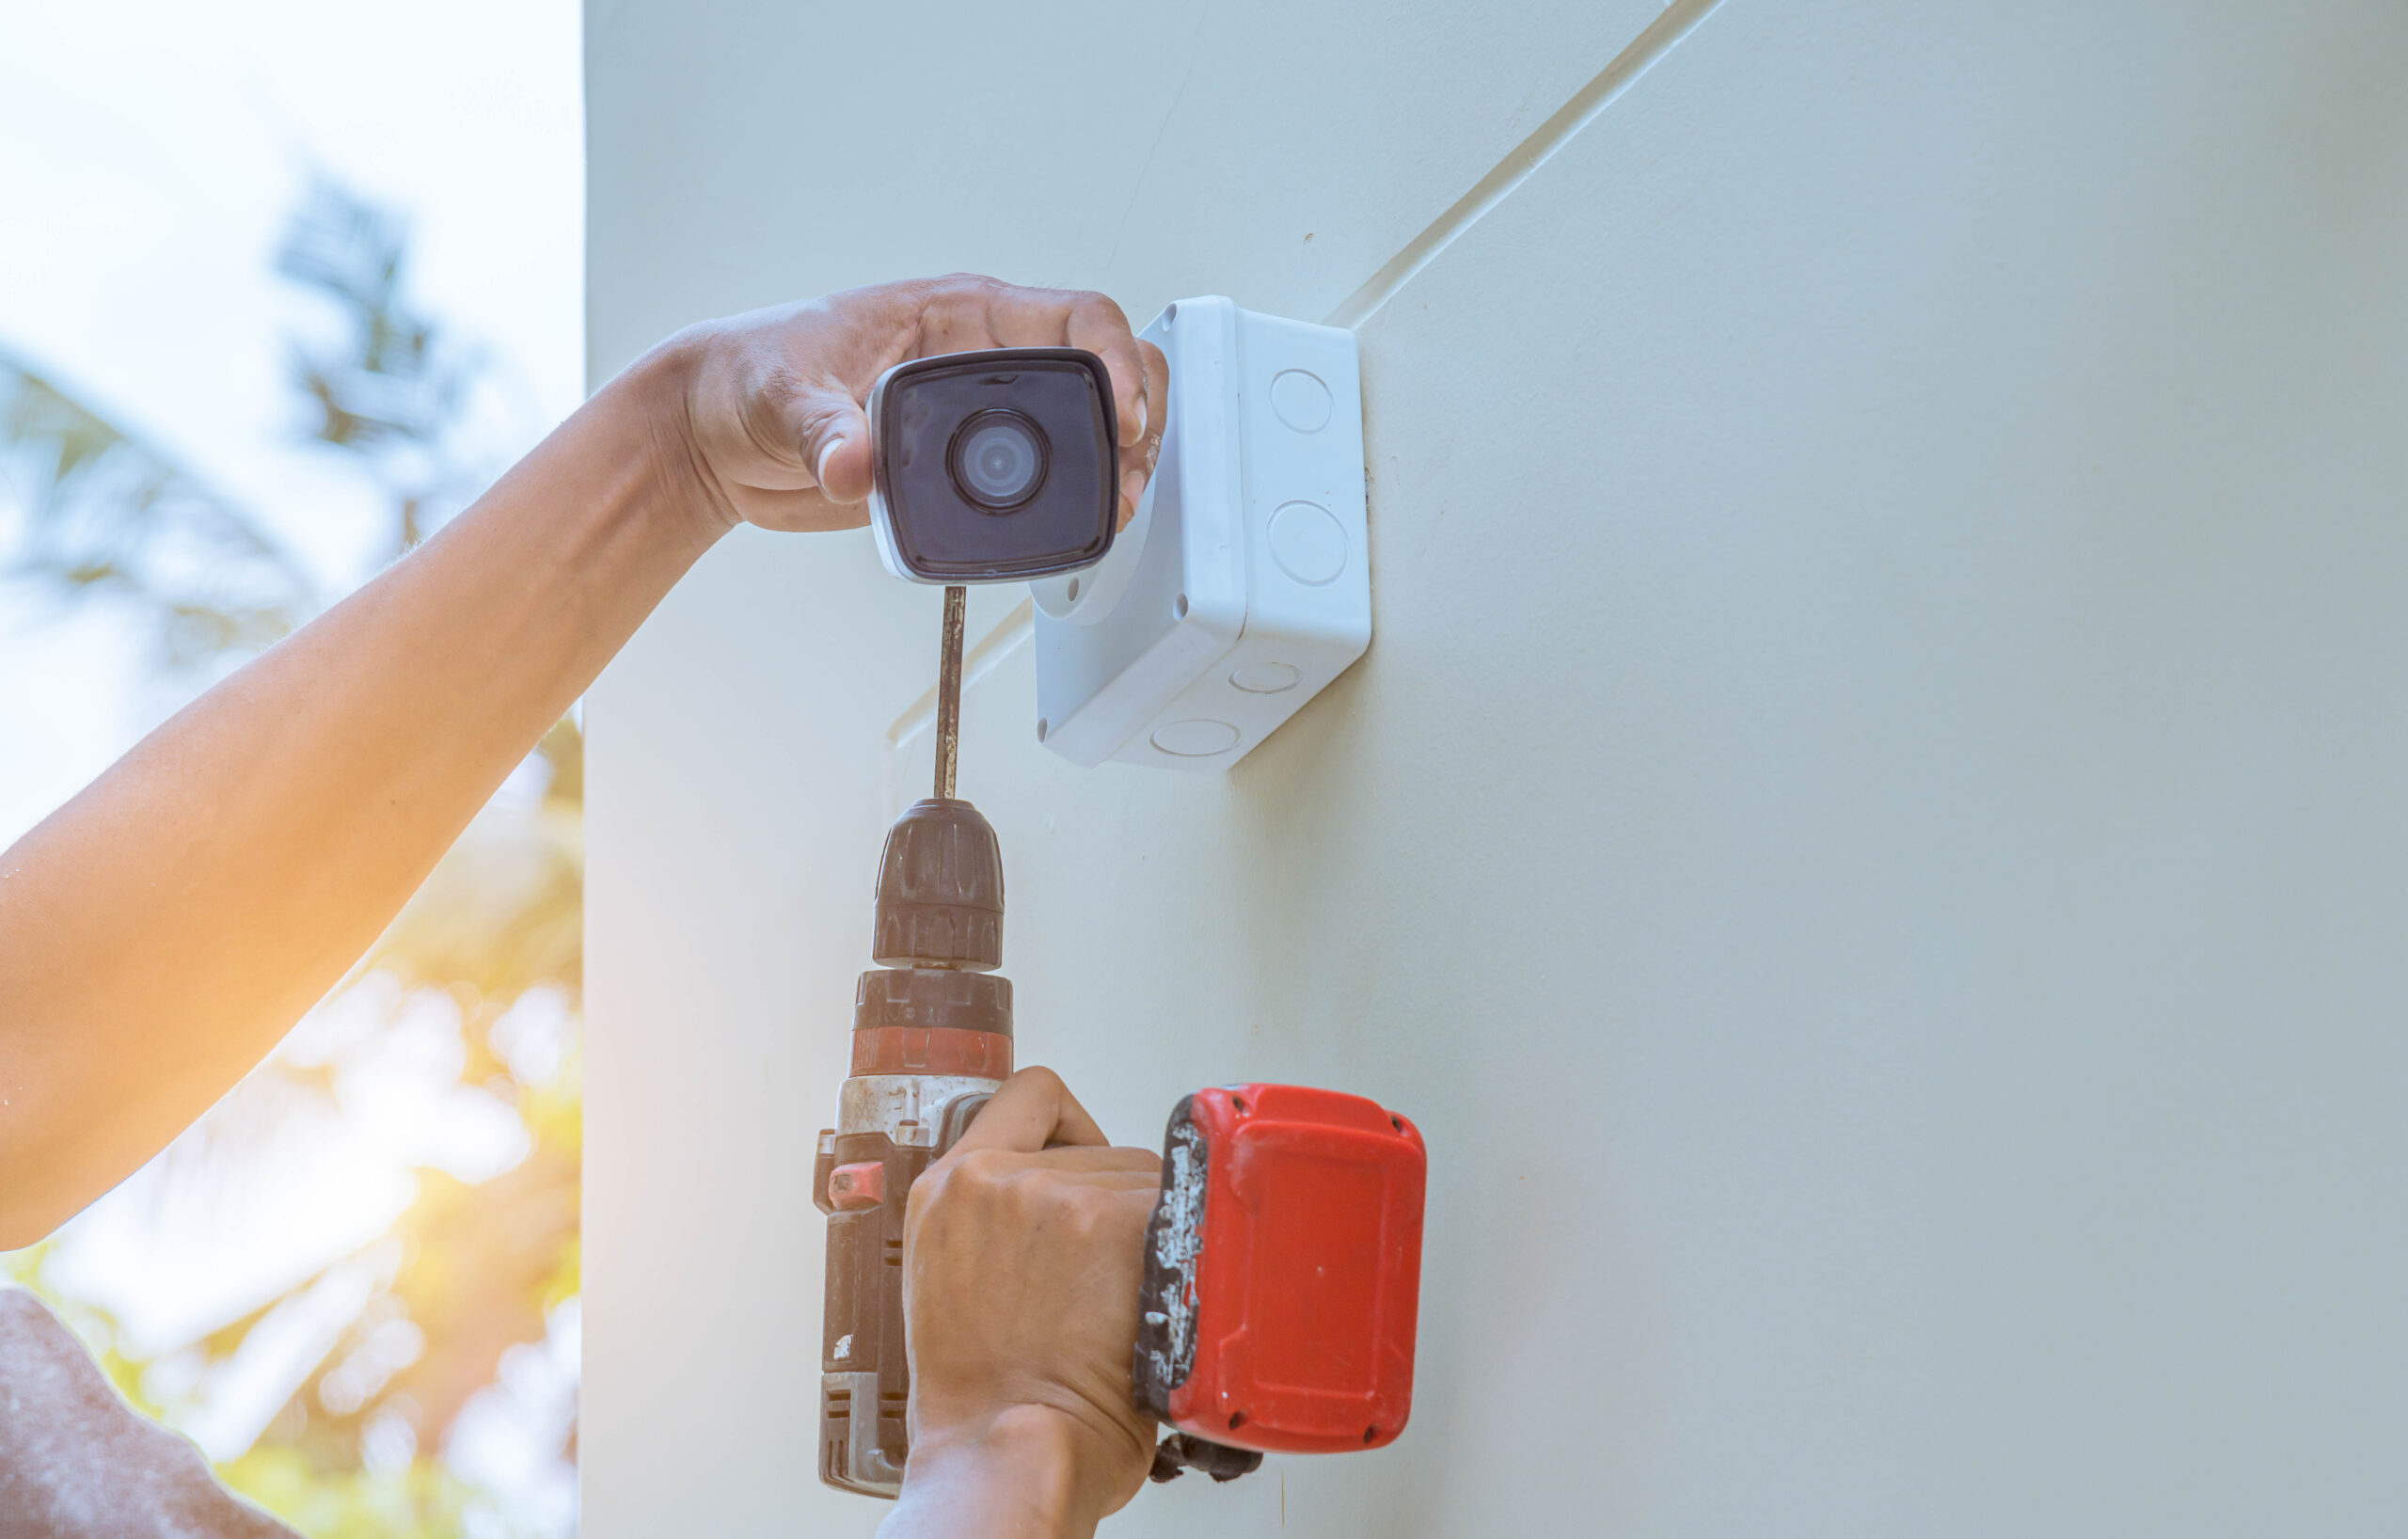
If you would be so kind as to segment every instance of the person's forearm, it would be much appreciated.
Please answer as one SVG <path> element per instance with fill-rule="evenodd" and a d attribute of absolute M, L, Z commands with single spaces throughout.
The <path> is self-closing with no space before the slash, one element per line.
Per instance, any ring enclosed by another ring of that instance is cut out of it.
<path fill-rule="evenodd" d="M 186 707 L 0 857 L 0 1249 L 31 1243 L 140 1165 L 233 1084 L 362 955 L 477 810 L 724 527 L 682 481 L 690 470 L 675 439 L 682 358 L 673 344 L 612 384 L 427 545 Z"/>

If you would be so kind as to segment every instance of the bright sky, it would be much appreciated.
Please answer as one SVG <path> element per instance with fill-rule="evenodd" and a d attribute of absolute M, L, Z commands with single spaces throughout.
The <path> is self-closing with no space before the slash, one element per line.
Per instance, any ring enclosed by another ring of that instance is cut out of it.
<path fill-rule="evenodd" d="M 356 580 L 383 526 L 356 473 L 297 443 L 294 398 L 284 377 L 286 332 L 317 313 L 271 272 L 276 239 L 313 168 L 321 167 L 412 217 L 415 302 L 486 352 L 501 389 L 495 419 L 478 425 L 498 469 L 576 405 L 582 396 L 580 21 L 577 0 L 0 0 L 0 343 L 271 521 L 332 585 Z M 8 593 L 0 609 L 0 845 L 11 839 L 99 770 L 176 701 L 138 687 L 139 643 L 103 615 L 58 626 Z"/>

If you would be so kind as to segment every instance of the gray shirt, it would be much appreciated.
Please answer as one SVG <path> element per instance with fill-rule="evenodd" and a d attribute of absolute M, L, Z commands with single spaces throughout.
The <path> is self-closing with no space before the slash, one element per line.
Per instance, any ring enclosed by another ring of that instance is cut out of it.
<path fill-rule="evenodd" d="M 26 1290 L 0 1286 L 0 1539 L 298 1539 L 292 1531 L 219 1485 L 192 1443 L 138 1415 L 122 1398 L 75 1337 Z"/>

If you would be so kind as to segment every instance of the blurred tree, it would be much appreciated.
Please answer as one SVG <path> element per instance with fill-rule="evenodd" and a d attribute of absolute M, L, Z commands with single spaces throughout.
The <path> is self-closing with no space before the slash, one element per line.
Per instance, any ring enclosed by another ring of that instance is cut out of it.
<path fill-rule="evenodd" d="M 13 534 L 0 575 L 49 588 L 67 601 L 104 598 L 131 605 L 154 631 L 162 661 L 174 669 L 229 653 L 253 652 L 285 634 L 316 606 L 308 574 L 255 519 L 211 491 L 169 458 L 77 401 L 32 367 L 0 350 L 0 478 L 13 495 L 0 504 L 0 531 Z"/>
<path fill-rule="evenodd" d="M 220 1468 L 230 1483 L 317 1539 L 402 1539 L 456 1531 L 467 1494 L 429 1458 L 511 1351 L 545 1339 L 548 1312 L 577 1294 L 581 1121 L 576 1027 L 581 976 L 581 734 L 563 719 L 529 760 L 541 793 L 501 801 L 476 820 L 333 999 L 358 994 L 388 1028 L 416 997 L 437 994 L 458 1011 L 465 1049 L 460 1079 L 515 1107 L 528 1134 L 529 1153 L 501 1175 L 471 1186 L 436 1169 L 419 1171 L 419 1195 L 380 1245 L 398 1260 L 252 1448 Z M 135 607 L 157 632 L 163 670 L 230 664 L 287 634 L 321 606 L 309 576 L 257 519 L 26 365 L 0 354 L 0 576 L 72 604 L 104 598 Z M 451 447 L 479 365 L 406 301 L 406 226 L 396 216 L 322 177 L 293 214 L 277 255 L 278 271 L 328 304 L 336 334 L 292 345 L 292 379 L 309 406 L 309 437 L 348 457 L 388 498 L 394 556 L 423 539 L 476 483 Z M 332 1104 L 333 1065 L 277 1055 L 161 1158 L 207 1159 L 259 1140 L 264 1122 Z M 105 1367 L 144 1409 L 145 1365 L 117 1351 L 121 1335 L 94 1305 L 43 1290 L 103 1349 Z M 315 1286 L 315 1277 L 201 1341 L 182 1377 L 204 1383 L 280 1305 Z M 560 1039 L 539 1054 L 498 1036 L 515 1007 L 539 994 L 557 998 Z M 42 1290 L 44 1246 L 9 1258 L 9 1274 Z"/>
<path fill-rule="evenodd" d="M 429 531 L 429 523 L 468 481 L 447 451 L 478 364 L 452 348 L 435 324 L 404 300 L 407 230 L 402 219 L 322 175 L 289 223 L 277 261 L 279 273 L 329 302 L 341 327 L 332 344 L 293 343 L 292 376 L 315 408 L 311 436 L 351 453 L 386 492 L 394 508 L 394 555 L 417 545 Z"/>

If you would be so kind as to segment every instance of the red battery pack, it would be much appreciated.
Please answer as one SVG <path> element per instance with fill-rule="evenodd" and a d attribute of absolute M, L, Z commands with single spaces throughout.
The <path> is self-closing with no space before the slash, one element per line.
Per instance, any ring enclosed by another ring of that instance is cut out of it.
<path fill-rule="evenodd" d="M 1184 1433 L 1230 1448 L 1278 1452 L 1339 1452 L 1384 1446 L 1402 1431 L 1410 1411 L 1426 1165 L 1423 1142 L 1412 1122 L 1362 1097 L 1308 1087 L 1252 1084 L 1201 1089 L 1178 1104 L 1166 1132 L 1162 1197 L 1149 1228 L 1134 1375 L 1139 1402 Z"/>

